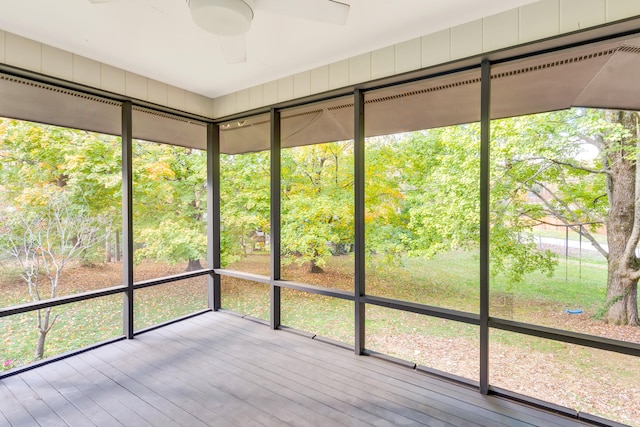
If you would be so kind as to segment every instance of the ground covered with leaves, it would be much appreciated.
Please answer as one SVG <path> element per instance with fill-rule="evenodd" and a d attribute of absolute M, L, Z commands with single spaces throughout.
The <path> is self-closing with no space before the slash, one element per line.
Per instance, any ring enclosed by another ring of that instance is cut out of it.
<path fill-rule="evenodd" d="M 490 349 L 490 381 L 493 386 L 632 425 L 640 426 L 640 361 L 633 357 L 496 330 L 492 330 Z M 367 310 L 367 348 L 424 366 L 478 381 L 479 332 L 475 326 L 371 306 Z M 122 332 L 121 295 L 116 295 L 55 308 L 57 323 L 48 338 L 46 355 L 50 356 L 119 336 Z M 283 324 L 353 345 L 353 307 L 349 301 L 285 289 L 281 292 Z M 557 304 L 534 298 L 515 298 L 505 311 L 504 304 L 496 306 L 496 313 L 514 317 L 518 320 L 636 343 L 640 343 L 640 328 L 608 325 L 588 311 L 578 314 L 569 314 Z M 136 329 L 142 329 L 207 307 L 206 276 L 135 291 Z M 390 269 L 367 275 L 368 293 L 470 311 L 477 311 L 474 292 L 434 286 L 426 288 L 409 274 Z M 1 357 L 4 370 L 30 362 L 37 336 L 33 312 L 1 320 L 0 331 L 4 339 Z M 267 320 L 269 316 L 269 288 L 265 285 L 223 276 L 222 283 L 223 307 Z M 353 257 L 337 257 L 320 274 L 311 273 L 308 265 L 286 260 L 283 267 L 282 279 L 351 291 L 353 280 Z M 121 281 L 121 265 L 116 262 L 102 265 L 70 269 L 65 272 L 58 296 L 119 285 Z M 28 296 L 19 278 L 8 273 L 0 287 L 0 300 L 4 306 L 28 302 Z M 145 262 L 135 266 L 135 280 L 140 281 L 183 272 L 185 266 Z M 247 258 L 227 268 L 269 276 L 268 253 Z M 442 267 L 450 274 L 454 267 Z M 471 281 L 468 285 L 471 289 L 476 285 Z"/>

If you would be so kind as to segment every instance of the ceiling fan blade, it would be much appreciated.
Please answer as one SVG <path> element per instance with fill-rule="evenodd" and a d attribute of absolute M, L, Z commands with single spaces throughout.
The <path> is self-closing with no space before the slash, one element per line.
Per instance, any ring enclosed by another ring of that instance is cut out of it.
<path fill-rule="evenodd" d="M 344 25 L 348 16 L 350 5 L 332 0 L 254 0 L 255 8 L 276 14 L 280 14 L 320 22 L 339 25 Z"/>
<path fill-rule="evenodd" d="M 247 58 L 246 40 L 244 34 L 236 36 L 218 36 L 219 43 L 223 53 L 226 63 L 231 64 L 241 63 L 246 62 Z"/>

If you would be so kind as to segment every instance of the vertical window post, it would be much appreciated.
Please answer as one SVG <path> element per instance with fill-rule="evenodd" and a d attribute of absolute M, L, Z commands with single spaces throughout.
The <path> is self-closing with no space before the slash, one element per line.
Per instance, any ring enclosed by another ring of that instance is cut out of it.
<path fill-rule="evenodd" d="M 132 193 L 133 189 L 132 152 L 132 103 L 128 101 L 123 103 L 122 108 L 122 182 L 122 239 L 123 245 L 122 252 L 122 284 L 128 288 L 124 291 L 123 304 L 123 332 L 126 338 L 132 339 L 134 330 L 134 299 L 133 276 L 133 214 L 132 210 L 133 198 Z"/>
<path fill-rule="evenodd" d="M 207 126 L 207 230 L 208 237 L 207 258 L 209 267 L 213 270 L 221 268 L 221 244 L 220 179 L 220 141 L 219 126 L 210 122 Z M 208 306 L 214 311 L 218 311 L 221 307 L 221 277 L 213 271 L 208 278 Z"/>
<path fill-rule="evenodd" d="M 489 60 L 483 60 L 481 71 L 481 128 L 480 171 L 480 353 L 479 357 L 480 367 L 480 390 L 482 394 L 488 394 L 489 390 L 489 253 L 490 247 L 489 243 L 490 219 L 490 100 L 491 69 Z"/>
<path fill-rule="evenodd" d="M 365 291 L 365 174 L 364 98 L 362 91 L 356 88 L 354 92 L 354 203 L 355 244 L 354 246 L 355 254 L 355 341 L 355 353 L 359 355 L 363 353 L 365 346 L 365 304 L 364 299 Z"/>
<path fill-rule="evenodd" d="M 281 288 L 276 283 L 281 277 L 281 162 L 281 129 L 280 112 L 272 107 L 270 114 L 271 131 L 270 135 L 271 145 L 270 160 L 271 164 L 270 191 L 270 215 L 271 231 L 270 242 L 271 246 L 270 259 L 270 324 L 272 329 L 277 329 L 281 324 Z"/>

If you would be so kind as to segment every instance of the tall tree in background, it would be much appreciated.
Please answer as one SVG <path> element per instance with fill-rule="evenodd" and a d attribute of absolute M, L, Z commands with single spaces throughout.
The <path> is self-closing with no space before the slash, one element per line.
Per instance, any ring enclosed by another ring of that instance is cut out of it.
<path fill-rule="evenodd" d="M 221 192 L 221 213 L 222 229 L 221 256 L 223 265 L 227 265 L 252 252 L 259 232 L 267 246 L 267 238 L 270 234 L 270 155 L 268 151 L 259 152 L 236 155 L 222 155 L 221 160 L 221 174 L 220 178 Z"/>
<path fill-rule="evenodd" d="M 37 301 L 56 297 L 62 284 L 61 274 L 73 264 L 92 262 L 97 257 L 107 229 L 114 225 L 113 199 L 119 191 L 119 167 L 116 161 L 119 143 L 116 138 L 100 136 L 82 131 L 2 119 L 0 125 L 0 251 L 16 264 L 26 287 L 29 301 Z M 53 307 L 35 311 L 38 336 L 35 353 L 36 360 L 44 356 L 46 338 L 58 318 L 52 314 Z"/>
<path fill-rule="evenodd" d="M 188 272 L 202 268 L 200 260 L 206 257 L 207 250 L 206 223 L 206 153 L 199 150 L 161 144 L 138 141 L 134 145 L 134 187 L 133 191 L 134 205 L 134 239 L 139 246 L 135 251 L 136 260 L 153 258 L 174 263 L 182 261 L 188 262 L 185 268 Z"/>
<path fill-rule="evenodd" d="M 602 110 L 574 109 L 498 121 L 492 123 L 493 137 L 492 155 L 497 159 L 495 185 L 504 196 L 500 215 L 517 214 L 520 220 L 530 219 L 534 224 L 547 218 L 555 218 L 577 233 L 581 233 L 607 261 L 608 268 L 607 293 L 604 309 L 604 319 L 614 324 L 638 325 L 637 284 L 640 274 L 640 262 L 636 254 L 640 236 L 640 209 L 638 157 L 639 117 L 637 112 Z M 606 225 L 607 245 L 600 244 L 593 232 L 602 225 Z M 536 203 L 526 202 L 528 193 L 536 198 Z"/>
<path fill-rule="evenodd" d="M 339 142 L 291 148 L 282 151 L 282 245 L 283 253 L 300 264 L 308 262 L 310 273 L 320 273 L 328 258 L 334 253 L 340 253 L 353 242 L 353 144 L 349 142 Z"/>
<path fill-rule="evenodd" d="M 638 155 L 639 120 L 637 112 L 574 109 L 493 121 L 491 147 L 491 273 L 504 273 L 514 282 L 522 281 L 527 273 L 538 271 L 552 274 L 557 263 L 554 253 L 538 250 L 531 228 L 542 223 L 557 220 L 584 236 L 608 261 L 607 295 L 603 310 L 605 320 L 615 324 L 638 325 L 637 284 L 640 277 L 640 262 L 635 252 L 640 239 L 639 172 L 636 166 Z M 429 256 L 454 250 L 478 248 L 479 239 L 479 125 L 470 124 L 429 130 L 371 140 L 367 148 L 367 250 L 396 260 L 400 255 Z M 594 232 L 606 224 L 608 245 L 600 244 Z"/>

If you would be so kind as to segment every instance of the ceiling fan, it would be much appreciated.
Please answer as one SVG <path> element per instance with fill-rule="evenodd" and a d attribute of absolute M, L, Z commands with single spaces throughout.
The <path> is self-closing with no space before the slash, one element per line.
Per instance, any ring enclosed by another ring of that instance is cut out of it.
<path fill-rule="evenodd" d="M 202 29 L 217 36 L 227 63 L 236 63 L 247 62 L 245 34 L 249 31 L 254 15 L 254 10 L 263 11 L 330 24 L 341 25 L 345 24 L 350 8 L 348 4 L 332 0 L 185 0 L 190 10 L 193 21 Z M 91 3 L 110 3 L 141 0 L 87 0 Z"/>

